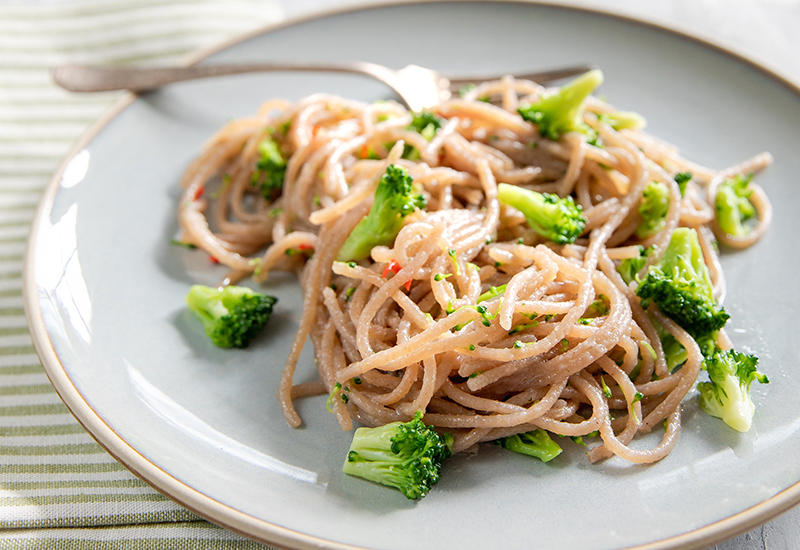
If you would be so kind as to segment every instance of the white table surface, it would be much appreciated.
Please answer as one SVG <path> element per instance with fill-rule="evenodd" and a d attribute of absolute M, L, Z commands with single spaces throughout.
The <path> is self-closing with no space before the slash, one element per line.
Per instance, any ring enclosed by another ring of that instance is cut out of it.
<path fill-rule="evenodd" d="M 769 67 L 783 76 L 800 83 L 800 0 L 578 0 L 568 1 L 550 0 L 551 3 L 605 10 L 670 26 L 720 43 Z M 800 548 L 800 506 L 787 512 L 764 525 L 712 548 L 716 550 L 787 550 Z M 370 2 L 355 0 L 279 0 L 287 19 L 344 7 L 396 3 L 389 0 L 374 0 Z"/>

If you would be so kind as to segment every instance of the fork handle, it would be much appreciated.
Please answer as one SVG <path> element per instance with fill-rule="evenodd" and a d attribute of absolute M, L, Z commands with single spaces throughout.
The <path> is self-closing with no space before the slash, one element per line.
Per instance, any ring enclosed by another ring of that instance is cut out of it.
<path fill-rule="evenodd" d="M 53 80 L 64 89 L 75 92 L 93 92 L 119 90 L 127 90 L 141 92 L 152 90 L 168 84 L 188 80 L 218 76 L 257 72 L 280 71 L 316 71 L 363 74 L 375 78 L 393 86 L 393 72 L 381 66 L 364 62 L 351 63 L 261 63 L 239 64 L 198 65 L 186 67 L 118 67 L 83 65 L 63 65 L 55 68 L 53 72 Z"/>

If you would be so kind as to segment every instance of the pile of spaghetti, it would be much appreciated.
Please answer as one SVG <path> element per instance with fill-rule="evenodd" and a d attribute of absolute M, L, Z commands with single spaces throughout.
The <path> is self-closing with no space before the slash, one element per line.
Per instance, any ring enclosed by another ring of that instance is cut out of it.
<path fill-rule="evenodd" d="M 714 239 L 735 247 L 748 246 L 762 235 L 770 221 L 770 205 L 759 187 L 750 182 L 747 195 L 756 212 L 746 236 L 734 236 L 719 228 L 714 207 L 717 187 L 726 179 L 758 171 L 771 161 L 767 153 L 720 172 L 701 167 L 679 156 L 677 149 L 642 132 L 640 119 L 589 95 L 569 114 L 572 127 L 546 130 L 539 119 L 521 116 L 525 107 L 557 92 L 510 77 L 476 87 L 423 113 L 411 113 L 395 102 L 358 103 L 323 94 L 294 102 L 268 101 L 256 117 L 232 121 L 212 138 L 186 173 L 179 215 L 184 239 L 231 269 L 227 284 L 249 277 L 262 283 L 273 270 L 296 271 L 304 293 L 303 316 L 277 392 L 287 421 L 292 427 L 301 424 L 292 400 L 307 395 L 331 394 L 329 403 L 343 430 L 351 429 L 353 419 L 371 427 L 410 419 L 423 410 L 425 423 L 454 435 L 454 453 L 480 443 L 540 428 L 569 437 L 598 433 L 602 442 L 588 452 L 592 461 L 615 455 L 636 463 L 654 462 L 668 455 L 680 430 L 681 401 L 697 381 L 704 355 L 691 335 L 651 303 L 646 310 L 635 292 L 637 280 L 626 282 L 616 268 L 622 261 L 647 254 L 641 273 L 660 258 L 678 226 L 696 230 L 717 302 L 721 303 L 726 290 Z M 400 231 L 389 243 L 372 247 L 367 258 L 338 262 L 343 244 L 369 211 L 382 177 L 400 167 L 410 176 L 421 207 L 405 214 Z M 560 244 L 535 232 L 522 212 L 498 200 L 498 187 L 504 184 L 568 198 L 581 207 L 586 224 L 576 240 Z M 665 212 L 656 225 L 643 232 L 647 187 L 655 182 L 667 190 Z M 320 381 L 295 384 L 292 375 L 307 339 L 313 342 Z M 679 369 L 668 366 L 659 331 L 685 347 L 685 361 Z M 660 443 L 645 450 L 629 446 L 636 433 L 664 430 Z M 714 336 L 720 349 L 732 347 L 722 329 Z"/>

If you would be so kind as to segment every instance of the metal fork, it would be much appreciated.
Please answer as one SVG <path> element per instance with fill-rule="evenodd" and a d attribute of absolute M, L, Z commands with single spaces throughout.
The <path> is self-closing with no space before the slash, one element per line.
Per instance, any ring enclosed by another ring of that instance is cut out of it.
<path fill-rule="evenodd" d="M 184 67 L 147 67 L 143 68 L 82 65 L 63 65 L 55 68 L 53 72 L 54 81 L 64 89 L 75 92 L 94 92 L 126 89 L 135 92 L 146 92 L 174 82 L 202 78 L 245 73 L 275 71 L 305 71 L 351 73 L 369 76 L 386 84 L 398 94 L 411 110 L 417 111 L 432 106 L 453 96 L 465 85 L 499 78 L 503 75 L 464 77 L 444 76 L 435 71 L 412 64 L 397 71 L 370 62 L 344 62 L 338 63 L 266 63 L 199 65 Z M 544 83 L 583 73 L 593 68 L 589 64 L 516 75 L 514 77 Z"/>

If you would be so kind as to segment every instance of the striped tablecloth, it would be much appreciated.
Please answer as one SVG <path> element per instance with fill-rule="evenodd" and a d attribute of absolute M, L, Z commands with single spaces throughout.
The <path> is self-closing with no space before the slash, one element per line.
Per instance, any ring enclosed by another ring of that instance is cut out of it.
<path fill-rule="evenodd" d="M 121 96 L 117 93 L 80 96 L 64 92 L 51 83 L 49 70 L 63 62 L 128 64 L 139 63 L 175 63 L 191 53 L 242 32 L 280 20 L 283 12 L 275 0 L 88 0 L 65 2 L 0 3 L 0 530 L 0 548 L 48 549 L 99 548 L 119 549 L 148 548 L 254 548 L 262 546 L 205 521 L 154 491 L 113 459 L 77 423 L 51 387 L 33 349 L 23 312 L 21 273 L 26 237 L 39 197 L 58 164 L 78 136 Z"/>

